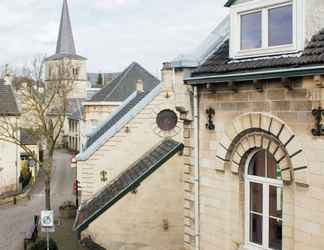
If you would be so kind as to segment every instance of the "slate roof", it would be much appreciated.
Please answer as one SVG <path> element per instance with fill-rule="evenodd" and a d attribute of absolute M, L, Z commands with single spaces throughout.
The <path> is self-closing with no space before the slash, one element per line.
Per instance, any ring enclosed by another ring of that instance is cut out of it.
<path fill-rule="evenodd" d="M 177 153 L 183 149 L 183 144 L 182 144 L 171 139 L 165 139 L 155 147 L 144 155 L 114 180 L 97 193 L 95 197 L 87 202 L 81 205 L 78 211 L 74 226 L 74 230 L 80 232 L 87 228 L 89 224 L 97 218 L 121 199 L 127 194 L 137 188 L 140 184 L 142 182 L 159 168 L 167 161 Z"/>
<path fill-rule="evenodd" d="M 146 96 L 147 92 L 136 92 L 136 94 L 133 99 L 128 102 L 122 109 L 113 116 L 95 133 L 89 137 L 86 144 L 86 148 L 88 148 L 97 140 L 107 131 L 112 128 L 115 124 L 137 104 Z"/>
<path fill-rule="evenodd" d="M 205 75 L 213 75 L 223 73 L 231 73 L 250 72 L 260 70 L 268 69 L 270 70 L 284 68 L 296 68 L 304 66 L 314 66 L 324 64 L 324 29 L 313 36 L 311 40 L 302 52 L 298 55 L 294 55 L 290 56 L 285 54 L 280 56 L 275 56 L 262 58 L 235 60 L 231 60 L 229 57 L 229 41 L 224 42 L 222 46 L 204 63 L 192 73 L 193 77 Z"/>
<path fill-rule="evenodd" d="M 98 77 L 100 73 L 89 73 L 87 74 L 88 80 L 91 84 L 92 88 L 101 88 L 110 83 L 120 75 L 120 72 L 115 72 L 117 73 L 101 73 L 103 77 L 104 83 L 103 85 L 98 85 L 97 83 Z"/>
<path fill-rule="evenodd" d="M 16 116 L 20 115 L 15 96 L 10 85 L 5 85 L 4 81 L 0 79 L 0 115 L 15 116 Z"/>
<path fill-rule="evenodd" d="M 82 102 L 86 99 L 80 98 L 70 98 L 66 101 L 68 102 L 67 105 L 67 113 L 71 115 L 76 112 L 81 112 L 82 106 Z"/>
<path fill-rule="evenodd" d="M 108 85 L 103 88 L 96 94 L 91 98 L 90 102 L 122 102 L 133 93 L 136 89 L 136 82 L 139 80 L 143 80 L 144 84 L 144 91 L 150 91 L 160 83 L 160 81 L 146 70 L 142 66 L 135 62 L 129 66 L 115 79 Z"/>
<path fill-rule="evenodd" d="M 93 154 L 112 137 L 140 112 L 149 104 L 153 101 L 155 97 L 159 95 L 161 90 L 161 86 L 159 83 L 154 89 L 150 91 L 140 92 L 136 91 L 125 100 L 108 118 L 89 135 L 87 143 L 85 148 L 76 157 L 78 161 L 84 161 L 88 159 Z"/>
<path fill-rule="evenodd" d="M 38 143 L 38 138 L 35 136 L 31 134 L 31 133 L 24 129 L 21 129 L 20 132 L 20 140 L 23 145 L 37 145 Z"/>

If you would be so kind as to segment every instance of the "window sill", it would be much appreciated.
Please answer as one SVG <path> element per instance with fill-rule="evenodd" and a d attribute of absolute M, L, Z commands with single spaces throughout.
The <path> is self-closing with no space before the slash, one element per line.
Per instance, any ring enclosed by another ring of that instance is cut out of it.
<path fill-rule="evenodd" d="M 253 245 L 249 245 L 243 244 L 245 245 L 241 245 L 238 249 L 239 250 L 267 250 L 267 249 L 260 247 L 258 247 Z"/>

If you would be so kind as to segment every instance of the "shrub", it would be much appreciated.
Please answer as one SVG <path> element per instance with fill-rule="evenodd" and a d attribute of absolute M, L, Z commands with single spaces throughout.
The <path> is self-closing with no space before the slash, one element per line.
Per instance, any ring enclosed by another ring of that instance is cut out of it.
<path fill-rule="evenodd" d="M 41 239 L 39 240 L 30 247 L 29 250 L 47 250 L 47 243 L 46 239 Z M 58 250 L 58 248 L 56 242 L 52 239 L 51 238 L 49 242 L 50 248 L 48 249 L 53 250 Z"/>

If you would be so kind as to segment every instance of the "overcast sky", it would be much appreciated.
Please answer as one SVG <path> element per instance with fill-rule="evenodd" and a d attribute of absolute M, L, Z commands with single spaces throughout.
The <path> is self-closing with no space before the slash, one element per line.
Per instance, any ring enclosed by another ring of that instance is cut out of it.
<path fill-rule="evenodd" d="M 68 0 L 77 50 L 78 54 L 88 58 L 88 72 L 104 72 L 121 71 L 132 62 L 136 61 L 140 63 L 154 74 L 158 75 L 163 61 L 171 60 L 180 54 L 189 52 L 201 43 L 204 39 L 227 14 L 227 10 L 223 7 L 225 0 Z M 62 5 L 62 0 L 0 0 L 0 66 L 8 63 L 13 66 L 25 64 L 38 54 L 45 54 L 49 55 L 54 54 Z"/>

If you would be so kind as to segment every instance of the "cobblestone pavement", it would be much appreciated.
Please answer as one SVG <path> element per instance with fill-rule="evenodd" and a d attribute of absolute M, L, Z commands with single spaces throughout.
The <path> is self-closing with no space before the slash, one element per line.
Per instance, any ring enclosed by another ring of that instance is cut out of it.
<path fill-rule="evenodd" d="M 26 232 L 29 226 L 33 221 L 33 215 L 39 215 L 41 210 L 44 208 L 45 201 L 44 192 L 44 179 L 42 175 L 40 175 L 36 184 L 31 193 L 31 200 L 20 203 L 15 206 L 9 205 L 11 206 L 0 207 L 0 250 L 23 250 L 23 240 Z M 76 169 L 71 169 L 70 164 L 71 157 L 66 151 L 57 151 L 54 156 L 55 164 L 52 180 L 52 206 L 57 216 L 58 214 L 58 207 L 65 201 L 74 200 L 73 192 L 72 188 L 73 184 L 72 184 L 76 173 Z"/>

